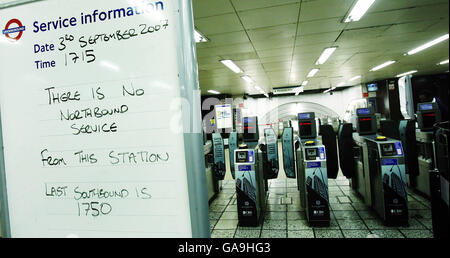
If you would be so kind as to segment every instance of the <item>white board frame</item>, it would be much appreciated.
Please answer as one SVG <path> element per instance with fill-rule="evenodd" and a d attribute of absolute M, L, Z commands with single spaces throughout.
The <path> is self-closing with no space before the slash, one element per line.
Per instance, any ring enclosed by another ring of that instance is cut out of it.
<path fill-rule="evenodd" d="M 196 44 L 194 36 L 194 25 L 192 0 L 173 0 L 178 9 L 178 15 L 175 15 L 178 62 L 180 92 L 181 98 L 188 101 L 189 105 L 188 109 L 184 106 L 182 119 L 184 125 L 189 125 L 191 128 L 184 128 L 184 144 L 189 201 L 192 235 L 193 238 L 210 238 L 209 209 L 206 182 L 205 164 L 203 144 L 200 92 L 198 78 L 198 69 L 196 53 Z M 11 233 L 8 204 L 6 175 L 4 159 L 4 155 L 3 134 L 1 120 L 1 109 L 0 112 L 0 225 L 3 238 L 11 238 Z M 18 5 L 22 5 L 45 0 L 26 0 L 14 2 L 11 6 L 10 4 L 4 8 L 11 8 Z"/>

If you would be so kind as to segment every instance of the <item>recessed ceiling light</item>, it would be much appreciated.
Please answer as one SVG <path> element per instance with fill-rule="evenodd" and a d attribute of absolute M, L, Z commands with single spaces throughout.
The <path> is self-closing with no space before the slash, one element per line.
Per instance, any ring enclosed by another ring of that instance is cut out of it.
<path fill-rule="evenodd" d="M 251 84 L 252 83 L 254 83 L 253 79 L 250 77 L 246 75 L 241 77 L 241 78 L 245 80 L 247 82 Z"/>
<path fill-rule="evenodd" d="M 208 40 L 203 34 L 198 31 L 199 30 L 194 29 L 194 36 L 196 43 L 208 42 Z"/>
<path fill-rule="evenodd" d="M 321 55 L 315 64 L 317 65 L 321 65 L 325 63 L 334 52 L 337 48 L 338 47 L 329 47 L 331 48 L 326 48 L 322 53 Z"/>
<path fill-rule="evenodd" d="M 439 65 L 449 64 L 447 63 L 449 63 L 449 59 L 445 60 L 439 63 Z"/>
<path fill-rule="evenodd" d="M 315 69 L 317 68 L 313 69 L 312 69 L 307 76 L 307 77 L 311 77 L 315 76 L 316 73 L 319 72 L 320 69 Z"/>
<path fill-rule="evenodd" d="M 220 94 L 220 92 L 213 90 L 209 90 L 206 92 L 213 94 L 217 94 L 215 95 Z"/>
<path fill-rule="evenodd" d="M 396 77 L 401 77 L 411 74 L 418 72 L 417 70 L 414 70 L 407 72 L 397 75 Z"/>
<path fill-rule="evenodd" d="M 236 73 L 243 73 L 242 69 L 235 64 L 232 60 L 221 60 L 220 62 L 224 64 L 226 66 L 231 70 Z"/>
<path fill-rule="evenodd" d="M 423 45 L 416 48 L 408 52 L 407 55 L 412 55 L 417 53 L 428 48 L 437 44 L 444 41 L 449 38 L 449 34 L 445 34 L 447 35 L 444 35 Z"/>
<path fill-rule="evenodd" d="M 359 75 L 357 76 L 356 76 L 350 79 L 350 81 L 353 81 L 361 78 L 361 76 Z"/>
<path fill-rule="evenodd" d="M 353 8 L 345 20 L 346 23 L 355 21 L 359 21 L 364 15 L 367 11 L 372 5 L 375 1 L 376 0 L 358 0 L 358 1 Z"/>
<path fill-rule="evenodd" d="M 302 81 L 304 82 L 300 85 L 304 86 L 308 85 L 309 81 Z"/>
<path fill-rule="evenodd" d="M 386 67 L 396 62 L 397 61 L 388 61 L 371 69 L 370 71 L 376 71 Z"/>

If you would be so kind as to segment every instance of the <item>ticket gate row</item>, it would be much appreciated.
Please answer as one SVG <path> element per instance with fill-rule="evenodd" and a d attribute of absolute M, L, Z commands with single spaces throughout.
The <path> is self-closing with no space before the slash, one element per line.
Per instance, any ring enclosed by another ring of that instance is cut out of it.
<path fill-rule="evenodd" d="M 371 108 L 361 108 L 357 110 L 357 132 L 353 132 L 352 124 L 342 124 L 339 129 L 338 136 L 338 142 L 340 153 L 341 170 L 346 177 L 350 179 L 352 189 L 354 190 L 363 198 L 366 205 L 374 209 L 387 225 L 408 225 L 408 211 L 407 188 L 405 168 L 405 156 L 403 147 L 401 141 L 377 134 L 377 128 L 375 116 Z"/>
<path fill-rule="evenodd" d="M 317 134 L 317 130 L 314 113 L 301 113 L 299 119 L 300 135 L 294 135 L 292 127 L 284 128 L 282 136 L 282 145 L 284 170 L 288 178 L 297 178 L 299 192 L 302 205 L 307 212 L 308 221 L 312 225 L 329 225 L 330 219 L 328 188 L 328 177 L 336 178 L 338 170 L 336 135 L 330 124 L 320 127 L 321 136 Z M 257 117 L 244 117 L 243 138 L 239 143 L 237 132 L 232 132 L 229 137 L 230 167 L 232 176 L 236 183 L 238 217 L 240 226 L 257 226 L 263 219 L 265 211 L 268 186 L 268 180 L 277 178 L 279 170 L 278 140 L 273 128 L 264 128 L 264 136 L 260 138 L 259 134 Z M 219 179 L 223 179 L 225 175 L 221 158 L 216 158 L 216 175 Z M 220 133 L 213 137 L 213 142 L 217 142 L 219 147 L 222 140 L 214 140 L 214 138 L 220 139 Z M 224 153 L 220 147 L 216 153 Z M 329 152 L 329 159 L 326 158 Z M 330 143 L 325 145 L 326 141 Z"/>

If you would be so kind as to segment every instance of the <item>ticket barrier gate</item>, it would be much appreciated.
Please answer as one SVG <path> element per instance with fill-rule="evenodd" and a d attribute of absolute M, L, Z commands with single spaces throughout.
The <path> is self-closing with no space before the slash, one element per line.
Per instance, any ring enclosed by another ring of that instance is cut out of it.
<path fill-rule="evenodd" d="M 206 181 L 207 185 L 208 197 L 209 202 L 211 202 L 215 196 L 219 193 L 222 187 L 222 181 L 225 175 L 225 159 L 224 144 L 223 139 L 220 133 L 212 133 L 212 141 L 208 141 L 204 144 L 204 148 L 206 173 Z"/>
<path fill-rule="evenodd" d="M 261 168 L 263 171 L 265 180 L 274 179 L 278 178 L 279 166 L 278 143 L 277 136 L 273 128 L 268 128 L 264 129 L 264 139 L 259 139 L 258 127 L 257 122 L 257 117 L 246 117 L 244 120 L 244 125 L 243 144 L 246 144 L 250 149 L 258 147 L 258 154 L 263 164 Z M 235 179 L 235 158 L 233 154 L 236 149 L 238 149 L 238 136 L 236 132 L 231 132 L 229 138 L 230 166 L 233 179 Z M 247 128 L 254 128 L 254 133 L 250 132 Z M 268 191 L 268 185 L 266 181 L 266 187 Z"/>
<path fill-rule="evenodd" d="M 271 179 L 275 179 L 278 177 L 279 167 L 278 144 L 277 136 L 273 128 L 264 128 L 264 134 L 265 144 L 260 145 L 261 151 L 262 149 L 264 177 L 266 180 Z"/>
<path fill-rule="evenodd" d="M 301 205 L 305 208 L 307 219 L 311 227 L 312 226 L 329 226 L 330 222 L 329 197 L 328 192 L 328 181 L 326 155 L 325 150 L 325 146 L 320 144 L 317 140 L 301 140 L 300 146 L 297 152 L 297 159 L 298 175 L 297 179 L 300 195 Z"/>
<path fill-rule="evenodd" d="M 268 128 L 264 130 L 264 138 L 259 139 L 259 133 L 257 117 L 244 117 L 244 124 L 243 143 L 238 146 L 238 140 L 237 133 L 231 133 L 229 138 L 230 154 L 230 164 L 233 168 L 232 173 L 236 183 L 237 202 L 239 225 L 244 226 L 258 226 L 263 219 L 266 205 L 266 199 L 268 188 L 268 179 L 272 179 L 277 178 L 279 169 L 278 148 L 277 136 L 272 128 Z"/>
<path fill-rule="evenodd" d="M 383 220 L 386 225 L 408 225 L 408 213 L 407 190 L 404 153 L 401 141 L 376 134 L 376 124 L 375 117 L 372 110 L 368 108 L 357 109 L 357 133 L 353 133 L 352 137 L 354 142 L 354 170 L 351 176 L 351 187 L 362 196 L 366 205 L 373 208 Z"/>
<path fill-rule="evenodd" d="M 299 133 L 300 143 L 296 153 L 297 159 L 297 166 L 298 170 L 297 183 L 300 194 L 300 202 L 302 207 L 305 208 L 307 219 L 311 226 L 330 226 L 330 220 L 327 165 L 326 147 L 322 144 L 322 138 L 317 135 L 314 113 L 301 113 L 298 115 L 299 121 Z"/>
<path fill-rule="evenodd" d="M 207 141 L 204 145 L 205 164 L 206 180 L 207 187 L 208 197 L 209 202 L 211 202 L 216 194 L 219 192 L 219 187 L 218 185 L 219 181 L 215 180 L 214 181 L 213 164 L 214 164 L 212 150 L 212 143 L 211 141 Z"/>
<path fill-rule="evenodd" d="M 439 109 L 436 103 L 418 103 L 417 120 L 418 127 L 415 132 L 416 136 L 415 141 L 416 141 L 418 166 L 418 173 L 410 177 L 411 187 L 415 189 L 429 197 L 431 197 L 430 182 L 430 177 L 429 172 L 435 168 L 434 147 L 434 138 L 433 125 L 441 121 L 441 117 Z"/>
<path fill-rule="evenodd" d="M 407 189 L 404 154 L 401 142 L 397 140 L 393 139 L 371 136 L 365 136 L 366 140 L 368 152 L 369 168 L 370 194 L 371 193 L 372 206 L 375 210 L 386 223 L 392 225 L 408 225 L 408 210 Z"/>
<path fill-rule="evenodd" d="M 405 168 L 405 172 L 407 176 L 407 185 L 419 191 L 424 195 L 429 196 L 429 178 L 428 173 L 419 173 L 419 169 L 416 139 L 416 135 L 415 120 L 403 120 L 399 121 L 385 120 L 381 120 L 380 123 L 381 134 L 384 136 L 395 139 L 400 140 L 402 144 L 404 150 Z"/>
<path fill-rule="evenodd" d="M 296 178 L 296 173 L 297 169 L 296 164 L 296 150 L 298 149 L 299 145 L 299 140 L 295 138 L 293 127 L 286 127 L 283 129 L 282 138 L 281 136 L 282 142 L 282 147 L 283 167 L 287 178 Z"/>
<path fill-rule="evenodd" d="M 449 128 L 449 121 L 435 124 L 434 129 L 435 139 L 434 150 L 436 168 L 430 172 L 430 179 L 432 215 L 432 224 L 434 237 L 439 239 L 444 238 L 449 238 L 449 223 L 450 219 L 449 196 L 450 192 L 449 187 L 449 169 L 448 150 Z"/>
<path fill-rule="evenodd" d="M 263 171 L 262 152 L 258 146 L 254 148 L 250 149 L 245 145 L 242 146 L 234 151 L 236 189 L 237 199 L 237 206 L 239 225 L 242 226 L 258 226 L 263 221 L 266 205 L 267 186 Z"/>

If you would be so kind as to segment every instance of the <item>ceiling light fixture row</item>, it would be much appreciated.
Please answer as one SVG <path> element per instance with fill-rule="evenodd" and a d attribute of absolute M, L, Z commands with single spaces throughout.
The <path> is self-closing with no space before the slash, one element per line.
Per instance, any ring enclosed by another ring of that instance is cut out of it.
<path fill-rule="evenodd" d="M 365 14 L 373 4 L 374 4 L 375 0 L 358 0 L 354 5 L 344 20 L 345 23 L 359 21 Z M 431 47 L 444 41 L 449 39 L 449 34 L 445 34 L 420 46 L 416 47 L 403 55 L 406 56 L 413 55 Z M 325 63 L 328 58 L 333 53 L 335 49 L 326 49 L 322 54 L 322 55 L 316 63 L 316 65 Z M 371 69 L 370 71 L 377 71 L 397 62 L 395 61 L 389 61 L 382 64 Z M 397 77 L 401 77 L 412 74 L 417 72 L 417 70 L 407 72 L 397 75 Z M 439 65 L 448 64 L 449 60 L 447 59 L 437 64 Z M 351 81 L 361 78 L 360 75 L 359 77 L 355 77 L 350 80 Z M 342 86 L 344 82 L 337 85 Z"/>

